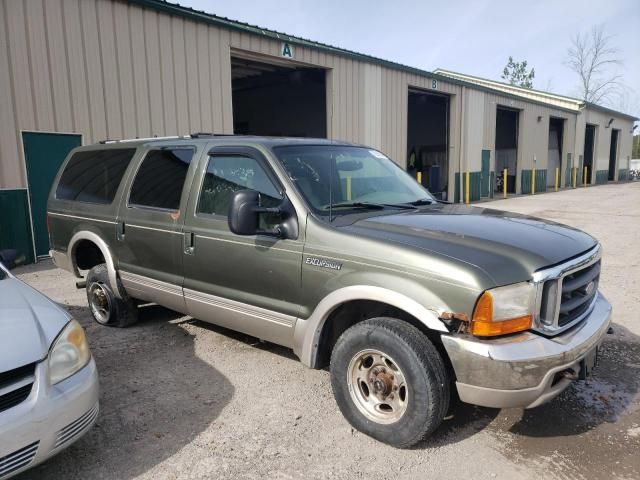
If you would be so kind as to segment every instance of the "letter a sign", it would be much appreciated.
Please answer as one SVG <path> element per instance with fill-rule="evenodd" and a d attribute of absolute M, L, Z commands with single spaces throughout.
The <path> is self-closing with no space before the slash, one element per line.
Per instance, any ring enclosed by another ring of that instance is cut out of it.
<path fill-rule="evenodd" d="M 281 56 L 285 58 L 289 58 L 293 60 L 294 56 L 293 48 L 289 43 L 285 42 L 282 45 L 281 52 Z"/>

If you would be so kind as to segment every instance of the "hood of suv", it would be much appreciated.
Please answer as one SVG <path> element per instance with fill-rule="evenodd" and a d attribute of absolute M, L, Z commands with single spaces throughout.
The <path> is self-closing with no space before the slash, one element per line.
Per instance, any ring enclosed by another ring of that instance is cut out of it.
<path fill-rule="evenodd" d="M 70 318 L 68 314 L 46 297 L 15 278 L 8 277 L 0 280 L 0 372 L 7 371 L 45 358 L 52 343 Z"/>
<path fill-rule="evenodd" d="M 427 254 L 434 254 L 451 257 L 481 269 L 500 286 L 530 279 L 533 272 L 542 268 L 563 262 L 594 247 L 598 243 L 593 237 L 579 230 L 567 226 L 537 218 L 498 210 L 458 205 L 447 205 L 439 204 L 415 211 L 400 211 L 396 214 L 369 217 L 342 228 L 354 234 L 405 245 L 422 250 Z"/>

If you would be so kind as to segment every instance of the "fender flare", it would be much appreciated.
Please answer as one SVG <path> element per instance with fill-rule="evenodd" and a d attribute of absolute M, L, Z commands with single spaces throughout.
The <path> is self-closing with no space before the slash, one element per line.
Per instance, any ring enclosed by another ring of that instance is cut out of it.
<path fill-rule="evenodd" d="M 391 305 L 413 316 L 428 328 L 439 332 L 448 332 L 447 326 L 438 318 L 438 313 L 425 307 L 411 298 L 398 292 L 381 287 L 366 285 L 355 285 L 342 288 L 331 293 L 322 300 L 307 319 L 298 319 L 295 324 L 294 337 L 294 352 L 300 359 L 303 364 L 311 368 L 315 368 L 321 333 L 328 317 L 336 308 L 345 303 L 358 300 L 373 300 Z"/>
<path fill-rule="evenodd" d="M 75 275 L 80 278 L 81 276 L 79 272 L 78 267 L 75 261 L 75 250 L 80 240 L 87 240 L 93 242 L 100 250 L 104 258 L 108 273 L 109 282 L 113 293 L 119 298 L 121 297 L 117 281 L 117 274 L 111 252 L 105 241 L 98 235 L 94 232 L 83 230 L 74 234 L 71 239 L 67 250 L 71 266 Z"/>

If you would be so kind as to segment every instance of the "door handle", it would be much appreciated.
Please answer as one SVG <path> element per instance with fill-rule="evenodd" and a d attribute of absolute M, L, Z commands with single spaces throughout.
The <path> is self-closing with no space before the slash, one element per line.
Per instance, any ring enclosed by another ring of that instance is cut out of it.
<path fill-rule="evenodd" d="M 192 232 L 185 232 L 184 235 L 184 253 L 189 255 L 193 255 L 194 254 L 195 246 L 195 234 Z"/>
<path fill-rule="evenodd" d="M 124 221 L 118 221 L 116 225 L 116 234 L 117 240 L 122 241 L 124 240 L 125 236 L 125 225 Z"/>

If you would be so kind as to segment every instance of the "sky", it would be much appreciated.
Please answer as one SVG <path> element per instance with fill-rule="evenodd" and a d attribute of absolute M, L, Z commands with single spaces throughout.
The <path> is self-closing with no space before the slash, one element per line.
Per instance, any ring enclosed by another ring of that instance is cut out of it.
<path fill-rule="evenodd" d="M 577 77 L 565 64 L 567 50 L 574 34 L 588 32 L 593 26 L 603 25 L 606 33 L 613 36 L 611 44 L 617 48 L 623 64 L 619 69 L 628 93 L 623 100 L 616 100 L 612 107 L 640 116 L 640 0 L 449 0 L 441 1 L 397 0 L 393 2 L 374 0 L 180 0 L 180 4 L 229 18 L 431 71 L 440 68 L 498 80 L 510 54 L 516 60 L 526 60 L 535 70 L 534 88 L 578 97 Z"/>

